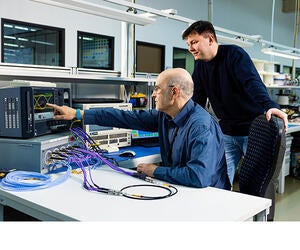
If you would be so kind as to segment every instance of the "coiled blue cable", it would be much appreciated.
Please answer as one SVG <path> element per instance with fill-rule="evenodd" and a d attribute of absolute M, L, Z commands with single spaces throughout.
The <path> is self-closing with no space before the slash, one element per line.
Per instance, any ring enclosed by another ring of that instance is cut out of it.
<path fill-rule="evenodd" d="M 47 188 L 57 185 L 58 185 L 66 181 L 70 174 L 72 168 L 70 164 L 66 162 L 63 164 L 67 167 L 67 171 L 61 176 L 57 178 L 52 181 L 50 175 L 38 173 L 39 172 L 21 171 L 14 171 L 9 173 L 1 180 L 0 184 L 0 188 L 10 191 L 29 191 Z"/>

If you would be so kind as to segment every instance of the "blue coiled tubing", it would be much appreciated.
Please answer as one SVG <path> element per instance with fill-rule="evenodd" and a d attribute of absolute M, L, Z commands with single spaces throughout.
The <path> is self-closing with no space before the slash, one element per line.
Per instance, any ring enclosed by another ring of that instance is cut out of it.
<path fill-rule="evenodd" d="M 70 174 L 72 168 L 70 164 L 68 163 L 64 163 L 67 167 L 67 171 L 61 176 L 53 180 L 51 180 L 51 176 L 47 174 L 42 174 L 37 172 L 23 171 L 14 171 L 9 173 L 4 177 L 0 183 L 0 188 L 11 191 L 28 191 L 42 189 L 51 187 L 62 183 L 67 180 Z"/>

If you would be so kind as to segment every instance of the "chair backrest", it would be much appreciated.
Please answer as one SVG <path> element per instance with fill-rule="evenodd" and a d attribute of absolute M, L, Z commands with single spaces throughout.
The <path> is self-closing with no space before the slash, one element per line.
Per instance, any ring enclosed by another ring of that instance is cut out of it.
<path fill-rule="evenodd" d="M 272 205 L 268 216 L 268 220 L 273 220 L 275 208 L 275 194 L 278 182 L 278 178 L 281 170 L 285 152 L 285 139 L 284 126 L 281 119 L 273 116 L 268 123 L 264 114 L 255 118 L 250 127 L 247 148 L 247 150 L 241 165 L 239 173 L 239 186 L 240 192 L 248 194 L 272 199 Z"/>

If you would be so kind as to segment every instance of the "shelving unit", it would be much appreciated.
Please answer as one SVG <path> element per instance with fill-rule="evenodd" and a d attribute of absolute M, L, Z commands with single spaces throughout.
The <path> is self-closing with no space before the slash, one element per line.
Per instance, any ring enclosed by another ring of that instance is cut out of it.
<path fill-rule="evenodd" d="M 278 85 L 271 85 L 267 86 L 268 88 L 273 89 L 300 89 L 300 86 L 295 86 L 289 85 L 291 86 L 287 85 L 280 86 Z"/>
<path fill-rule="evenodd" d="M 265 84 L 267 86 L 272 86 L 274 83 L 274 76 L 279 75 L 279 73 L 278 72 L 274 72 L 274 66 L 275 62 L 266 61 L 257 59 L 252 59 L 253 62 L 262 80 Z"/>
<path fill-rule="evenodd" d="M 103 92 L 108 93 L 113 98 L 121 99 L 128 103 L 129 99 L 129 94 L 132 90 L 133 86 L 135 86 L 145 91 L 148 100 L 151 100 L 151 95 L 156 79 L 156 75 L 140 74 L 135 77 L 121 77 L 121 73 L 116 71 L 90 69 L 71 67 L 42 66 L 0 63 L 0 87 L 9 86 L 11 81 L 16 80 L 50 82 L 57 83 L 66 87 L 71 88 L 72 96 L 73 98 L 80 97 L 83 89 L 86 96 L 86 86 L 89 86 L 90 92 L 93 96 L 103 94 Z M 97 89 L 95 93 L 95 90 L 88 84 L 94 84 Z M 152 108 L 152 102 L 149 101 L 148 108 Z M 110 91 L 106 86 L 114 86 Z"/>
<path fill-rule="evenodd" d="M 131 78 L 121 77 L 121 73 L 116 71 L 98 70 L 94 70 L 81 68 L 69 67 L 42 66 L 14 64 L 0 63 L 0 81 L 25 80 L 46 81 L 57 82 L 80 83 L 104 83 L 122 85 L 122 84 L 129 85 L 136 84 L 149 85 L 153 85 L 155 81 L 155 78 L 151 78 L 141 77 Z"/>

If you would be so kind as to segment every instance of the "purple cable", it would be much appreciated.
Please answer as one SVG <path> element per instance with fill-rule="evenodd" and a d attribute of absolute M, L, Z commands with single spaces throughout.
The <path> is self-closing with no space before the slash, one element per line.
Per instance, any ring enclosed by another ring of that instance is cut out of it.
<path fill-rule="evenodd" d="M 119 172 L 121 172 L 128 175 L 132 176 L 135 175 L 131 172 L 126 171 L 120 168 L 114 164 L 112 163 L 104 157 L 98 152 L 99 153 L 94 153 L 96 157 L 98 157 L 100 160 L 111 168 Z M 72 128 L 71 130 L 83 143 L 83 139 L 84 139 L 90 143 L 92 144 L 96 144 L 95 143 L 91 137 L 87 134 L 80 128 Z M 89 150 L 87 149 L 83 150 L 85 149 L 78 148 L 78 150 L 85 153 L 89 154 L 93 153 Z M 86 146 L 85 143 L 84 145 Z"/>
<path fill-rule="evenodd" d="M 83 175 L 83 183 L 85 187 L 89 190 L 97 191 L 99 189 L 94 187 L 89 183 L 87 176 L 87 173 L 85 168 L 83 164 L 81 163 L 84 161 L 86 161 L 88 165 L 87 156 L 81 155 L 82 157 L 80 158 L 78 154 L 73 154 L 76 156 L 74 157 L 70 157 L 70 161 L 77 164 L 77 166 L 81 168 Z M 89 170 L 89 176 L 92 183 L 92 184 L 96 186 L 96 185 L 93 180 L 91 174 Z"/>
<path fill-rule="evenodd" d="M 133 176 L 133 173 L 131 172 L 126 171 L 120 168 L 114 164 L 112 163 L 108 160 L 98 153 L 96 153 L 83 149 L 78 148 L 77 150 L 81 151 L 88 154 L 93 154 L 100 159 L 100 160 L 111 168 L 115 170 L 131 176 Z"/>

